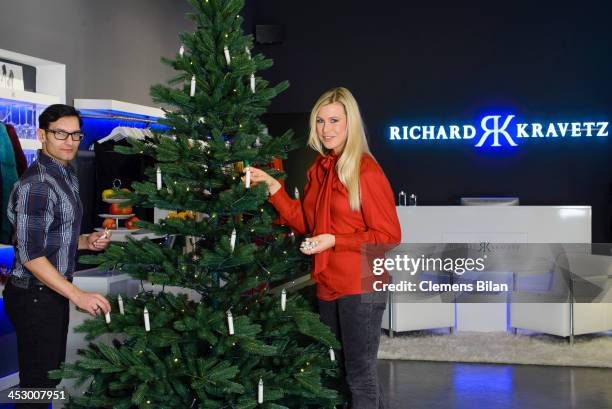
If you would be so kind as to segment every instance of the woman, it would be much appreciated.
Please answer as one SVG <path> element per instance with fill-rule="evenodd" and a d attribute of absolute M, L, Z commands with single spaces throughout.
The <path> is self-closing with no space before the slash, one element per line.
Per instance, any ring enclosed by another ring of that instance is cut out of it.
<path fill-rule="evenodd" d="M 358 105 L 348 89 L 340 87 L 325 92 L 316 103 L 311 113 L 308 145 L 320 154 L 308 170 L 303 201 L 291 199 L 278 181 L 260 169 L 250 167 L 251 183 L 266 183 L 270 194 L 269 201 L 278 211 L 282 221 L 298 233 L 311 235 L 301 247 L 302 252 L 314 257 L 311 275 L 317 286 L 317 295 L 321 319 L 342 343 L 347 382 L 351 393 L 351 409 L 373 409 L 386 407 L 378 379 L 376 362 L 382 316 L 386 299 L 382 293 L 372 293 L 371 274 L 361 274 L 361 244 L 397 244 L 402 236 L 390 185 L 382 170 L 370 153 Z"/>

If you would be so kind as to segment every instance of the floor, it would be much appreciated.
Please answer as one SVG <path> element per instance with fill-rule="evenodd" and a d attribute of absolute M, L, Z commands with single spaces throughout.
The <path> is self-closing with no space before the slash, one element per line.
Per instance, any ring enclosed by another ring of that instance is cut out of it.
<path fill-rule="evenodd" d="M 403 361 L 390 361 L 380 360 L 379 365 L 380 378 L 388 394 L 389 409 L 607 409 L 612 408 L 612 369 L 518 365 L 470 364 L 439 362 Z M 0 409 L 10 409 L 12 405 L 0 405 Z"/>
<path fill-rule="evenodd" d="M 389 409 L 520 409 L 605 409 L 612 408 L 612 370 L 597 368 L 559 367 L 523 365 L 469 364 L 441 362 L 401 361 L 380 361 L 379 373 L 388 393 Z"/>

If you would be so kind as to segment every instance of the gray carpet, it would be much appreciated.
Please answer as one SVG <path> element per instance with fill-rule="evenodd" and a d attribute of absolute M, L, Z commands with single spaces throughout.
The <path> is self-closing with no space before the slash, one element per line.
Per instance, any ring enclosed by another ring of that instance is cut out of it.
<path fill-rule="evenodd" d="M 393 338 L 382 336 L 378 355 L 379 359 L 487 363 L 521 364 L 612 368 L 612 336 L 608 334 L 585 335 L 577 337 L 573 346 L 562 338 L 539 334 L 532 335 L 501 333 L 484 333 L 462 332 L 454 334 L 439 334 L 427 332 L 418 332 L 407 335 L 397 335 Z"/>

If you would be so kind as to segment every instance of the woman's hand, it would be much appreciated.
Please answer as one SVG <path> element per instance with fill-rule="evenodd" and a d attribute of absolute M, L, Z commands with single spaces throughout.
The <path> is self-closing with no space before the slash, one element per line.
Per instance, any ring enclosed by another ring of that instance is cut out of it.
<path fill-rule="evenodd" d="M 246 173 L 249 169 L 251 174 L 250 179 L 251 184 L 255 185 L 262 182 L 267 184 L 269 194 L 272 195 L 278 191 L 282 187 L 279 181 L 275 179 L 263 170 L 251 166 L 244 168 L 243 172 Z M 244 183 L 246 180 L 246 175 L 241 178 Z"/>
<path fill-rule="evenodd" d="M 326 250 L 335 246 L 335 236 L 331 234 L 323 234 L 316 236 L 312 237 L 305 240 L 307 242 L 312 242 L 315 246 L 309 248 L 304 246 L 304 242 L 300 247 L 300 251 L 305 254 L 310 255 L 322 252 Z"/>

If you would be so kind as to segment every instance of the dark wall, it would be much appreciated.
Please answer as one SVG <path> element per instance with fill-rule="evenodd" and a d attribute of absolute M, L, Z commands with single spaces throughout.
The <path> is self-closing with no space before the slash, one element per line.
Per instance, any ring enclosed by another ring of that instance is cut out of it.
<path fill-rule="evenodd" d="M 593 205 L 593 241 L 610 241 L 612 205 L 612 138 L 544 141 L 527 141 L 517 149 L 500 151 L 478 151 L 470 144 L 438 144 L 390 143 L 388 132 L 389 125 L 473 123 L 487 113 L 498 110 L 515 114 L 528 121 L 612 120 L 612 31 L 609 18 L 612 12 L 609 2 L 485 2 L 445 3 L 384 1 L 375 3 L 361 0 L 292 2 L 269 0 L 256 3 L 255 19 L 258 24 L 285 24 L 286 39 L 283 44 L 260 47 L 276 64 L 265 76 L 274 82 L 289 78 L 292 87 L 274 101 L 270 111 L 281 118 L 285 112 L 308 112 L 319 95 L 328 88 L 342 84 L 352 90 L 359 102 L 368 128 L 372 150 L 388 176 L 396 193 L 400 190 L 416 193 L 421 205 L 457 204 L 459 197 L 471 195 L 518 196 L 524 205 Z"/>

